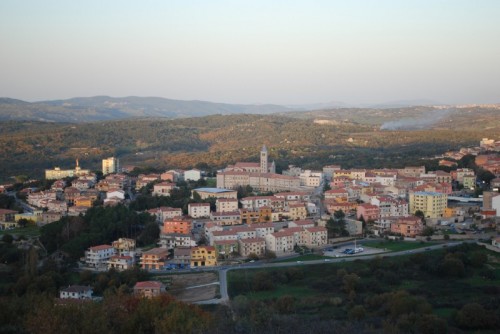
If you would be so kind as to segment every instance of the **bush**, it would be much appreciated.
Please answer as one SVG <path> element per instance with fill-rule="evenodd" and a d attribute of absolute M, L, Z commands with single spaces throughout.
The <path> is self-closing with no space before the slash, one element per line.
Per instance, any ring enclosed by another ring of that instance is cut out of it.
<path fill-rule="evenodd" d="M 455 319 L 457 323 L 460 328 L 469 329 L 491 329 L 495 328 L 497 321 L 494 313 L 485 309 L 481 304 L 475 303 L 470 303 L 463 306 L 461 310 L 457 312 Z"/>

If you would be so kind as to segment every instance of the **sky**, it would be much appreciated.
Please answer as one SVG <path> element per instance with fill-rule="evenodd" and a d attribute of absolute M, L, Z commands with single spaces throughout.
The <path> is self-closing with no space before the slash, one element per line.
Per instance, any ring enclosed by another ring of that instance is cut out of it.
<path fill-rule="evenodd" d="M 156 96 L 175 99 L 235 103 L 267 103 L 294 105 L 339 101 L 354 104 L 423 99 L 444 103 L 500 103 L 500 1 L 425 0 L 321 1 L 262 1 L 174 0 L 166 1 L 92 0 L 78 1 L 0 0 L 0 96 L 33 101 L 102 95 L 117 96 Z"/>

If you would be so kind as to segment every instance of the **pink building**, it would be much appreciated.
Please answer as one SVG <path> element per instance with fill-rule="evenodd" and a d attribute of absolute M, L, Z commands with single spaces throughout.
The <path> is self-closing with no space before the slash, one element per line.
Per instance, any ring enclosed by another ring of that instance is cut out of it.
<path fill-rule="evenodd" d="M 362 203 L 364 204 L 359 204 L 356 211 L 356 216 L 358 220 L 360 220 L 362 216 L 365 221 L 366 222 L 370 220 L 374 221 L 378 219 L 380 215 L 380 210 L 378 206 L 367 203 Z"/>

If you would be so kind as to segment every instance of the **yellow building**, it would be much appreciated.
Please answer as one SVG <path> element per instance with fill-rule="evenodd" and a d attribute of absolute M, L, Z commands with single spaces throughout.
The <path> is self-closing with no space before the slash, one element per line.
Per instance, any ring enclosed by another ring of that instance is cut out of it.
<path fill-rule="evenodd" d="M 34 213 L 21 213 L 15 214 L 14 219 L 16 223 L 21 219 L 25 219 L 29 221 L 34 221 L 32 222 L 36 223 L 42 220 L 42 215 L 43 211 L 41 210 L 36 210 L 32 212 Z"/>
<path fill-rule="evenodd" d="M 305 219 L 307 216 L 307 210 L 304 204 L 300 203 L 298 204 L 293 204 L 289 205 L 289 211 L 288 215 L 289 219 L 294 220 L 298 220 Z"/>
<path fill-rule="evenodd" d="M 409 194 L 409 207 L 410 213 L 415 214 L 416 211 L 421 211 L 424 213 L 424 217 L 429 218 L 442 218 L 445 214 L 445 210 L 447 207 L 447 201 L 448 197 L 447 194 L 440 193 L 434 192 L 414 192 Z"/>
<path fill-rule="evenodd" d="M 191 248 L 191 258 L 190 263 L 191 267 L 201 267 L 216 266 L 217 264 L 216 249 L 212 246 L 199 246 Z"/>
<path fill-rule="evenodd" d="M 118 173 L 119 171 L 119 160 L 115 157 L 109 157 L 111 158 L 103 159 L 102 162 L 102 171 L 103 175 L 105 175 L 113 173 Z"/>
<path fill-rule="evenodd" d="M 92 197 L 88 196 L 79 196 L 81 197 L 76 197 L 74 200 L 74 205 L 76 206 L 87 207 L 89 208 L 93 206 L 93 201 Z"/>

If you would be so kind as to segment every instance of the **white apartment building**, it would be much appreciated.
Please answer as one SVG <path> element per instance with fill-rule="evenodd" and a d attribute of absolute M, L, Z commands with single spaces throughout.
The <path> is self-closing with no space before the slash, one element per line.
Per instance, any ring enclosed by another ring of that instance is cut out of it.
<path fill-rule="evenodd" d="M 100 245 L 98 246 L 90 247 L 88 251 L 85 252 L 85 261 L 87 266 L 95 268 L 101 268 L 106 267 L 107 263 L 111 257 L 116 254 L 115 248 L 110 245 Z"/>
<path fill-rule="evenodd" d="M 188 215 L 192 217 L 192 218 L 196 218 L 209 217 L 210 215 L 210 204 L 208 203 L 189 203 L 188 206 Z"/>
<path fill-rule="evenodd" d="M 190 169 L 192 170 L 185 171 L 184 174 L 184 179 L 187 181 L 191 180 L 192 181 L 197 181 L 201 179 L 202 178 L 201 171 L 197 169 Z"/>
<path fill-rule="evenodd" d="M 60 299 L 91 299 L 93 291 L 91 287 L 87 286 L 84 286 L 74 285 L 60 290 Z"/>

